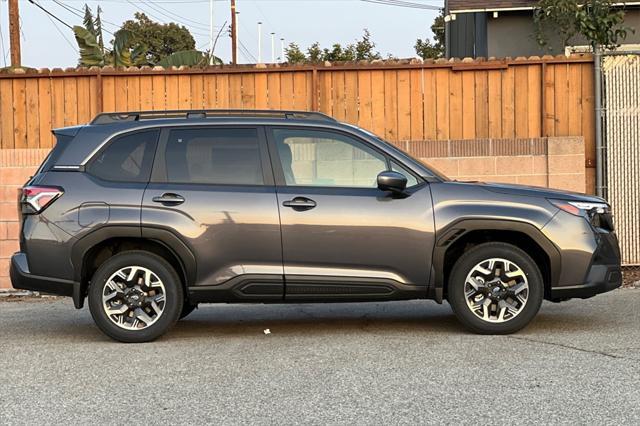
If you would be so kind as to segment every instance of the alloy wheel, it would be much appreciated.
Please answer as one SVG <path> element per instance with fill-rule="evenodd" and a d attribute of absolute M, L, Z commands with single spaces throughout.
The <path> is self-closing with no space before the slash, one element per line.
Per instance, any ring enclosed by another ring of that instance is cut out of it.
<path fill-rule="evenodd" d="M 163 314 L 166 302 L 166 293 L 164 285 L 158 276 L 152 270 L 139 266 L 128 266 L 118 270 L 107 279 L 102 291 L 102 302 L 103 308 L 108 318 L 119 327 L 128 330 L 139 330 L 147 328 L 156 322 Z"/>
<path fill-rule="evenodd" d="M 516 263 L 502 258 L 491 258 L 482 261 L 473 267 L 466 278 L 464 289 L 465 299 L 468 307 L 476 316 L 485 321 L 493 323 L 503 323 L 511 320 L 522 312 L 527 302 L 529 294 L 529 287 L 526 274 Z"/>

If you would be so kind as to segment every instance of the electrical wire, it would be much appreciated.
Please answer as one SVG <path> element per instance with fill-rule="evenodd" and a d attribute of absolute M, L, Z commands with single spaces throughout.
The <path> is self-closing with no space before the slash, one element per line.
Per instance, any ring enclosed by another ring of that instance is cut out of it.
<path fill-rule="evenodd" d="M 4 67 L 7 67 L 7 57 L 5 49 L 4 37 L 2 28 L 0 28 L 0 45 L 2 57 L 4 65 Z M 2 8 L 0 4 L 0 22 L 2 22 Z"/>
<path fill-rule="evenodd" d="M 400 7 L 420 9 L 429 10 L 441 10 L 442 7 L 437 6 L 418 3 L 410 2 L 402 0 L 360 0 L 363 2 Z"/>
<path fill-rule="evenodd" d="M 69 45 L 74 52 L 77 52 L 77 48 L 67 37 L 62 30 L 61 30 L 53 19 L 54 18 L 61 23 L 66 26 L 72 29 L 72 27 L 61 19 L 56 16 L 37 3 L 36 4 L 33 0 L 29 0 L 29 2 L 37 6 L 46 13 L 47 18 L 49 19 L 57 31 Z"/>

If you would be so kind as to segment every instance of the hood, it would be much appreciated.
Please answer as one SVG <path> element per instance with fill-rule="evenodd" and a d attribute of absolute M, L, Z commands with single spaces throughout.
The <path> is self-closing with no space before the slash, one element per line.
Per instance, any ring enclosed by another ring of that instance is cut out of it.
<path fill-rule="evenodd" d="M 520 196 L 526 196 L 570 201 L 585 202 L 607 202 L 600 197 L 574 192 L 541 187 L 511 184 L 475 182 L 459 182 L 466 184 L 475 186 L 492 192 Z"/>

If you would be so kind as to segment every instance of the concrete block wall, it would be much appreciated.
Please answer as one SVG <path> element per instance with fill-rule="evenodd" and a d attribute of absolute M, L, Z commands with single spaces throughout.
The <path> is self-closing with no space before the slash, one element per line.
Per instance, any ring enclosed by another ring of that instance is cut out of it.
<path fill-rule="evenodd" d="M 452 178 L 460 180 L 475 180 L 493 182 L 514 183 L 556 188 L 586 193 L 585 182 L 585 151 L 583 137 L 559 137 L 554 138 L 520 139 L 502 139 L 426 141 L 408 141 L 396 143 L 399 147 L 436 168 Z M 19 248 L 18 238 L 19 232 L 18 212 L 16 202 L 18 190 L 35 171 L 48 153 L 48 149 L 16 149 L 12 150 L 0 150 L 0 290 L 11 288 L 9 276 L 9 258 Z"/>

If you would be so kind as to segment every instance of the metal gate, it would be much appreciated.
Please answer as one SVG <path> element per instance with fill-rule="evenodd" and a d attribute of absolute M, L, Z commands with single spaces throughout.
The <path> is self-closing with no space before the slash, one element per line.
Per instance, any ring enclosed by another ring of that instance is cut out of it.
<path fill-rule="evenodd" d="M 603 105 L 604 109 L 603 124 L 604 195 L 612 206 L 621 247 L 623 265 L 640 265 L 640 54 L 614 54 L 604 56 L 602 64 L 603 86 Z"/>

